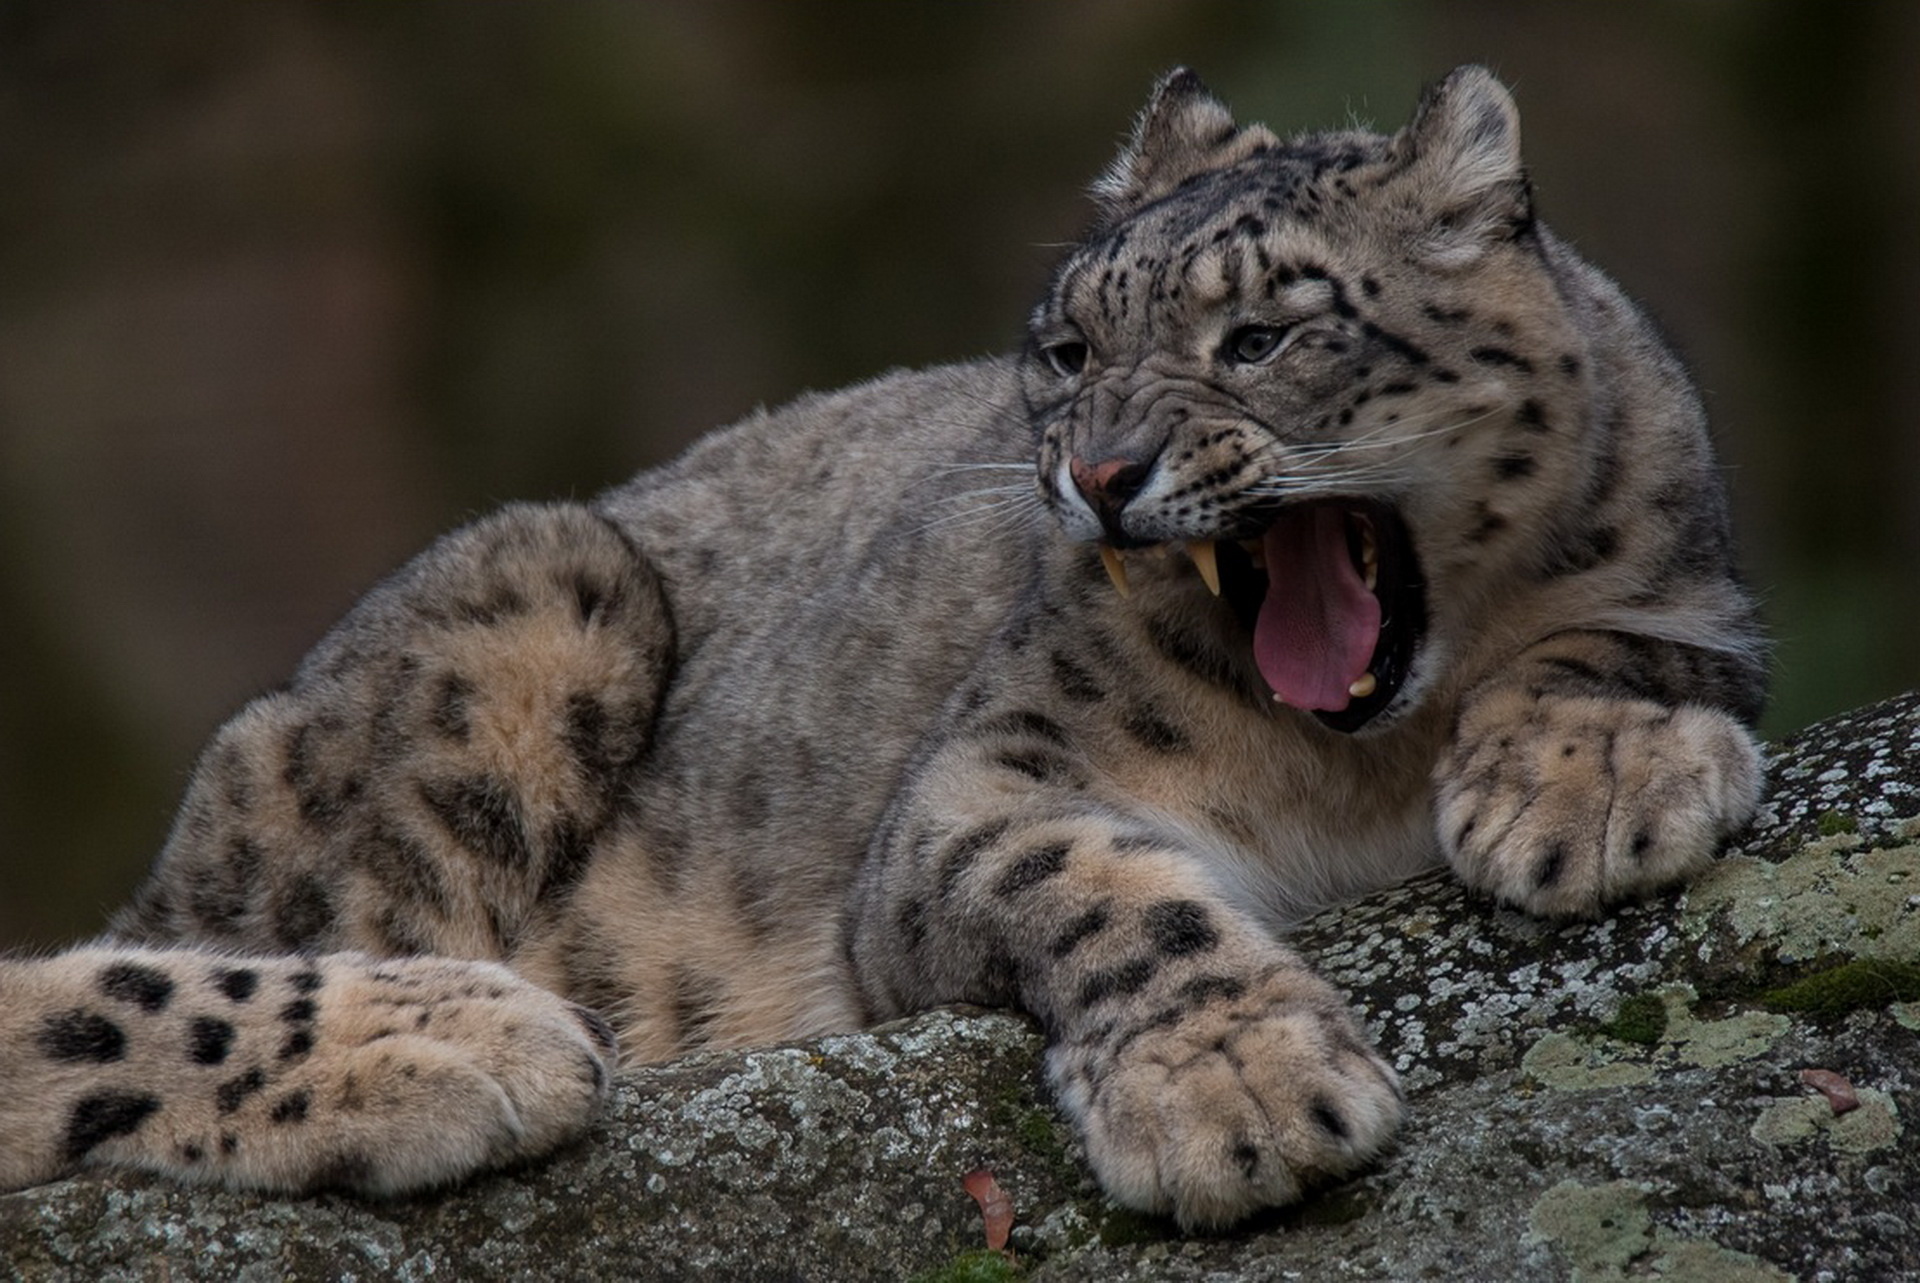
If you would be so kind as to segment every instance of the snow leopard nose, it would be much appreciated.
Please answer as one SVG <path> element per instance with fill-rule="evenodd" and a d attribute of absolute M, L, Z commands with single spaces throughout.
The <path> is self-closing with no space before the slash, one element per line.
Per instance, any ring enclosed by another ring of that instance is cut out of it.
<path fill-rule="evenodd" d="M 1120 514 L 1127 504 L 1143 488 L 1152 469 L 1152 460 L 1144 462 L 1124 457 L 1114 457 L 1092 465 L 1078 455 L 1069 460 L 1069 473 L 1076 487 L 1113 542 L 1123 543 L 1127 540 L 1120 526 Z"/>

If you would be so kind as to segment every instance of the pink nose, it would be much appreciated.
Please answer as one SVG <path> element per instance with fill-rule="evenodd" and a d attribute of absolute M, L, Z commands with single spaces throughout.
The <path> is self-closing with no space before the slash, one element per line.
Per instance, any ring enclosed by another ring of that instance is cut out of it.
<path fill-rule="evenodd" d="M 1069 462 L 1070 476 L 1078 489 L 1096 511 L 1120 508 L 1140 490 L 1150 470 L 1150 466 L 1122 457 L 1111 458 L 1097 464 L 1091 464 L 1076 455 Z"/>

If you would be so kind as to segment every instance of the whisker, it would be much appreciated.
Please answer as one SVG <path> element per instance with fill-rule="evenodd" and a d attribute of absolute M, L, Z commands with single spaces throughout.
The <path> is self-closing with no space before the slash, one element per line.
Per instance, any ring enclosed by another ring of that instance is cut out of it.
<path fill-rule="evenodd" d="M 948 497 L 944 502 L 966 505 L 923 522 L 911 528 L 909 533 L 918 534 L 944 526 L 983 523 L 996 530 L 1005 528 L 1011 521 L 1044 514 L 1045 506 L 1031 486 L 1009 485 L 975 488 Z"/>
<path fill-rule="evenodd" d="M 972 463 L 954 462 L 931 468 L 909 484 L 915 487 L 928 485 L 963 476 L 996 473 L 1028 477 L 1026 484 L 1007 487 L 1003 489 L 1031 489 L 1038 469 L 1034 463 L 1001 463 L 979 462 Z M 968 489 L 953 497 L 961 497 L 978 491 Z"/>
<path fill-rule="evenodd" d="M 1396 488 L 1411 484 L 1414 477 L 1404 468 L 1407 459 L 1429 448 L 1437 439 L 1452 437 L 1499 413 L 1496 406 L 1478 414 L 1408 431 L 1408 419 L 1378 425 L 1348 440 L 1319 442 L 1267 441 L 1252 453 L 1256 464 L 1269 457 L 1287 470 L 1267 473 L 1246 492 L 1268 498 L 1332 492 L 1345 489 Z M 1354 457 L 1365 452 L 1375 452 L 1372 457 Z"/>
<path fill-rule="evenodd" d="M 1380 424 L 1360 435 L 1346 440 L 1318 442 L 1272 443 L 1272 447 L 1308 455 L 1325 455 L 1360 449 L 1396 449 L 1424 442 L 1436 437 L 1453 435 L 1497 413 L 1496 408 L 1467 419 L 1451 421 L 1432 427 L 1410 432 L 1405 430 L 1407 425 L 1418 420 L 1404 418 L 1391 424 Z"/>
<path fill-rule="evenodd" d="M 1034 524 L 1037 519 L 1045 515 L 1043 510 L 1037 507 L 1009 505 L 954 514 L 930 520 L 912 528 L 909 533 L 916 536 L 939 530 L 951 533 L 972 530 L 983 536 L 993 536 L 1021 526 Z"/>

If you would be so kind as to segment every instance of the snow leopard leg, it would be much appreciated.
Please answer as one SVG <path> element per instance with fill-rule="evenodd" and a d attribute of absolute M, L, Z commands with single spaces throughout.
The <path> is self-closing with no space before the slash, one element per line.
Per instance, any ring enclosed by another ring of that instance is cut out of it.
<path fill-rule="evenodd" d="M 286 689 L 259 698 L 221 729 L 199 762 L 178 820 L 150 878 L 101 944 L 54 958 L 0 962 L 0 1187 L 42 1180 L 87 1163 L 105 1162 L 244 1186 L 294 1190 L 335 1183 L 382 1193 L 420 1187 L 541 1151 L 580 1131 L 605 1093 L 616 1050 L 605 1022 L 508 971 L 518 952 L 551 932 L 584 872 L 616 833 L 670 664 L 674 634 L 653 570 L 610 525 L 584 507 L 513 507 L 447 537 L 373 592 L 315 650 Z"/>
<path fill-rule="evenodd" d="M 870 1009 L 883 1016 L 954 1001 L 1022 1007 L 1039 1019 L 1048 1039 L 1047 1072 L 1061 1106 L 1082 1131 L 1092 1166 L 1109 1195 L 1135 1208 L 1172 1214 L 1186 1227 L 1227 1225 L 1259 1207 L 1293 1202 L 1311 1185 L 1364 1167 L 1389 1143 L 1403 1111 L 1397 1077 L 1369 1045 L 1342 996 L 1216 889 L 1184 839 L 1121 805 L 1096 801 L 1085 766 L 1047 718 L 1026 718 L 1020 731 L 957 739 L 925 762 L 873 849 L 848 922 L 848 953 Z"/>

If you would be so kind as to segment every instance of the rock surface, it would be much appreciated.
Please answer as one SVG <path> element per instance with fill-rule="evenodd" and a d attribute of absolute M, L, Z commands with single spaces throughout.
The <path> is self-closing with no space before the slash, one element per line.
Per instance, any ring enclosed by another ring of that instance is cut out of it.
<path fill-rule="evenodd" d="M 1873 1280 L 1920 1276 L 1920 1159 L 1912 1134 L 1920 1108 L 1920 695 L 1824 722 L 1774 750 L 1773 791 L 1757 822 L 1695 887 L 1592 925 L 1550 927 L 1470 898 L 1441 873 L 1314 920 L 1299 941 L 1357 1001 L 1410 1089 L 1412 1119 L 1396 1152 L 1376 1171 L 1225 1235 L 1197 1239 L 1107 1205 L 1084 1175 L 1073 1139 L 1045 1102 L 1032 1027 L 1007 1014 L 944 1011 L 861 1035 L 751 1053 L 702 1057 L 623 1075 L 614 1105 L 587 1139 L 551 1161 L 432 1197 L 384 1204 L 327 1196 L 288 1202 L 111 1176 L 73 1180 L 0 1198 L 0 1276 L 55 1279 L 446 1279 L 587 1277 L 762 1279 L 1478 1279 Z M 984 1251 L 980 1213 L 960 1182 L 976 1166 L 991 1169 L 1016 1208 L 1012 1263 Z"/>

